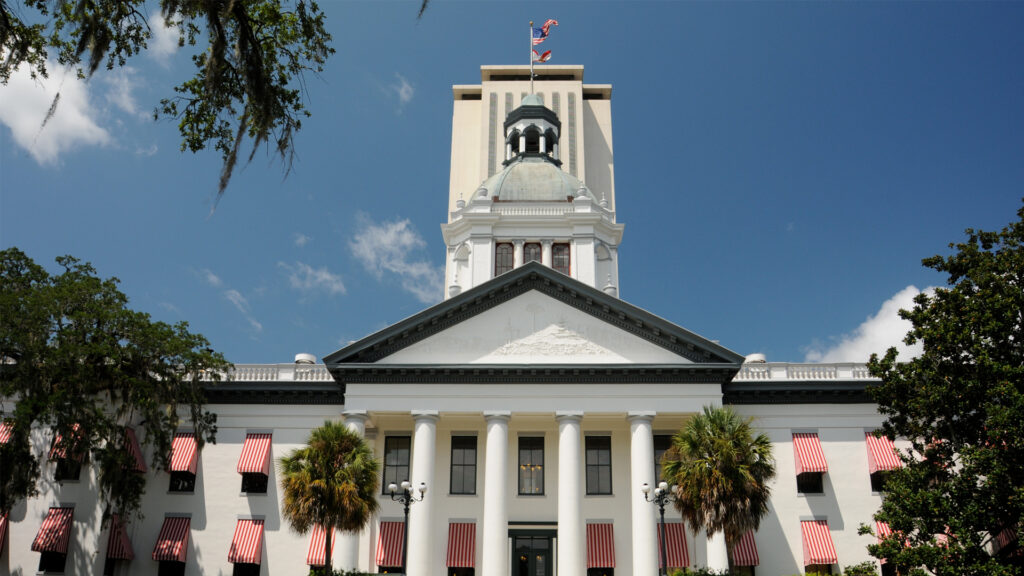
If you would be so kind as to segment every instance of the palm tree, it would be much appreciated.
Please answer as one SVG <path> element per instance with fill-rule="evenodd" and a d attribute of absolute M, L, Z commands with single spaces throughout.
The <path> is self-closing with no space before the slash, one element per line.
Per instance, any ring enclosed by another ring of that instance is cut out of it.
<path fill-rule="evenodd" d="M 380 464 L 360 435 L 347 429 L 343 424 L 329 421 L 312 431 L 306 446 L 295 450 L 280 460 L 281 480 L 283 495 L 282 513 L 294 530 L 303 535 L 316 525 L 325 528 L 325 557 L 328 575 L 332 565 L 332 539 L 335 528 L 348 532 L 359 532 L 378 510 L 377 494 Z"/>
<path fill-rule="evenodd" d="M 730 407 L 705 407 L 702 414 L 695 415 L 672 439 L 672 446 L 663 459 L 664 479 L 678 486 L 674 504 L 695 535 L 702 527 L 709 539 L 718 532 L 723 532 L 729 553 L 747 531 L 758 529 L 761 518 L 767 513 L 770 494 L 768 483 L 775 475 L 775 464 L 769 439 L 763 432 L 754 436 L 750 419 L 741 418 Z"/>

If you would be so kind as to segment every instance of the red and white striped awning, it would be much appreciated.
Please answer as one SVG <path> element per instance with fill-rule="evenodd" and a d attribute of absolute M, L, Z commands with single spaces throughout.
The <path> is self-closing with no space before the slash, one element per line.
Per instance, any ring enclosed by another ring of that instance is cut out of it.
<path fill-rule="evenodd" d="M 4 444 L 8 443 L 11 437 L 12 432 L 13 428 L 13 424 L 9 422 L 0 422 L 0 444 Z"/>
<path fill-rule="evenodd" d="M 147 467 L 142 452 L 141 447 L 134 429 L 130 427 L 125 427 L 125 443 L 128 450 L 133 457 L 135 462 L 134 470 L 138 472 L 147 472 Z"/>
<path fill-rule="evenodd" d="M 615 568 L 615 562 L 613 525 L 608 523 L 593 523 L 587 525 L 587 568 Z"/>
<path fill-rule="evenodd" d="M 239 519 L 236 525 L 236 529 L 228 555 L 228 561 L 232 563 L 261 564 L 263 541 L 264 519 Z"/>
<path fill-rule="evenodd" d="M 271 441 L 273 435 L 265 433 L 258 434 L 247 434 L 237 466 L 237 470 L 239 474 L 250 473 L 261 473 L 265 475 L 269 475 Z"/>
<path fill-rule="evenodd" d="M 827 522 L 823 520 L 814 520 L 810 521 L 801 521 L 801 525 L 803 541 L 804 565 L 831 564 L 837 563 L 837 554 L 830 533 Z"/>
<path fill-rule="evenodd" d="M 73 452 L 72 457 L 76 460 L 81 460 L 83 455 L 77 448 L 80 425 L 76 423 L 73 426 L 73 433 L 77 438 L 65 440 L 59 432 L 55 438 L 49 456 L 49 460 L 67 459 L 68 448 L 72 448 Z"/>
<path fill-rule="evenodd" d="M 326 566 L 325 543 L 326 532 L 323 527 L 319 525 L 315 525 L 312 531 L 312 535 L 307 556 L 306 564 L 310 566 Z M 332 531 L 331 551 L 333 559 L 335 545 L 337 542 L 337 535 Z"/>
<path fill-rule="evenodd" d="M 796 473 L 799 474 L 811 472 L 818 472 L 823 473 L 828 471 L 828 467 L 822 449 L 819 437 L 817 433 L 793 433 L 793 442 L 796 459 Z"/>
<path fill-rule="evenodd" d="M 666 553 L 668 568 L 684 568 L 689 567 L 688 551 L 686 541 L 684 524 L 680 523 L 667 523 L 664 525 L 666 536 Z M 661 527 L 659 523 L 658 528 L 658 543 L 659 566 L 663 568 L 665 567 L 661 559 L 661 544 L 662 540 Z"/>
<path fill-rule="evenodd" d="M 3 513 L 0 517 L 0 550 L 2 550 L 4 539 L 6 532 L 8 521 L 8 515 Z"/>
<path fill-rule="evenodd" d="M 754 537 L 753 530 L 746 532 L 734 546 L 732 552 L 733 565 L 738 566 L 759 566 L 759 558 Z"/>
<path fill-rule="evenodd" d="M 446 567 L 475 568 L 475 543 L 476 527 L 475 523 L 450 523 L 449 528 Z"/>
<path fill-rule="evenodd" d="M 172 454 L 169 472 L 189 472 L 195 475 L 197 468 L 197 443 L 194 433 L 176 433 L 172 442 Z"/>
<path fill-rule="evenodd" d="M 74 508 L 70 507 L 51 507 L 31 547 L 31 551 L 42 552 L 52 552 L 67 554 L 71 531 Z"/>
<path fill-rule="evenodd" d="M 127 534 L 125 526 L 118 515 L 114 514 L 111 519 L 107 550 L 107 558 L 130 560 L 134 558 L 133 548 Z"/>
<path fill-rule="evenodd" d="M 877 536 L 879 540 L 883 540 L 887 538 L 892 534 L 892 530 L 887 522 L 880 521 L 876 521 L 876 530 Z"/>
<path fill-rule="evenodd" d="M 880 437 L 875 437 L 873 433 L 867 432 L 866 438 L 869 466 L 869 475 L 879 471 L 886 471 L 900 468 L 902 463 L 896 451 L 892 440 L 884 436 Z"/>
<path fill-rule="evenodd" d="M 1018 535 L 1014 527 L 1006 527 L 997 534 L 994 540 L 994 545 L 995 553 L 1010 545 L 1017 539 Z M 2 534 L 0 534 L 0 544 L 2 544 Z"/>
<path fill-rule="evenodd" d="M 158 537 L 152 556 L 153 560 L 160 561 L 170 561 L 185 562 L 187 558 L 187 545 L 189 536 L 190 522 L 190 517 L 166 517 Z"/>
<path fill-rule="evenodd" d="M 404 522 L 393 522 L 381 521 L 376 558 L 376 564 L 380 567 L 393 567 L 400 566 L 402 562 L 404 527 Z"/>

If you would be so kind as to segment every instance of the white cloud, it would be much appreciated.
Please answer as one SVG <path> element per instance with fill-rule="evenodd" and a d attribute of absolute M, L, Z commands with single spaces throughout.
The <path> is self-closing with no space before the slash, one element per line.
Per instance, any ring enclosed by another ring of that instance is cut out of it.
<path fill-rule="evenodd" d="M 408 219 L 378 224 L 374 222 L 367 216 L 361 214 L 359 227 L 355 236 L 349 243 L 350 250 L 363 266 L 379 280 L 383 280 L 385 273 L 396 275 L 400 278 L 403 289 L 411 293 L 424 303 L 434 303 L 442 296 L 443 270 L 432 265 L 426 259 L 413 259 L 410 253 L 425 246 L 425 242 L 412 227 Z"/>
<path fill-rule="evenodd" d="M 245 297 L 239 291 L 232 289 L 224 290 L 224 295 L 247 320 L 256 332 L 261 332 L 263 328 L 260 322 L 255 319 L 250 312 L 249 304 Z"/>
<path fill-rule="evenodd" d="M 158 151 L 158 147 L 155 143 L 145 148 L 138 145 L 135 150 L 135 154 L 138 156 L 149 157 L 154 156 Z"/>
<path fill-rule="evenodd" d="M 216 287 L 221 287 L 223 283 L 219 277 L 214 273 L 211 270 L 203 268 L 205 269 L 200 270 L 201 277 L 211 286 Z"/>
<path fill-rule="evenodd" d="M 148 42 L 148 50 L 145 52 L 164 67 L 169 66 L 170 61 L 179 48 L 179 29 L 175 26 L 168 26 L 166 21 L 161 12 L 157 11 L 150 15 L 149 22 L 152 35 Z"/>
<path fill-rule="evenodd" d="M 414 98 L 414 87 L 401 75 L 396 73 L 395 75 L 398 80 L 398 83 L 391 85 L 391 89 L 393 90 L 399 101 L 399 111 Z"/>
<path fill-rule="evenodd" d="M 305 292 L 322 290 L 331 295 L 340 294 L 345 294 L 346 290 L 341 278 L 339 275 L 331 273 L 326 267 L 314 268 L 302 262 L 296 262 L 294 266 L 280 261 L 278 265 L 282 268 L 289 271 L 289 282 L 292 288 Z"/>
<path fill-rule="evenodd" d="M 876 314 L 869 317 L 852 332 L 833 339 L 834 343 L 829 347 L 819 344 L 808 347 L 805 358 L 805 362 L 866 362 L 872 353 L 883 354 L 890 347 L 895 346 L 898 350 L 901 358 L 906 359 L 918 356 L 922 353 L 921 342 L 916 343 L 913 347 L 901 342 L 912 326 L 910 322 L 899 317 L 898 313 L 900 309 L 912 309 L 914 305 L 913 298 L 922 292 L 912 285 L 905 288 L 884 302 Z M 927 287 L 924 292 L 931 293 L 935 287 Z"/>
<path fill-rule="evenodd" d="M 311 237 L 301 233 L 294 233 L 294 242 L 295 246 L 299 247 L 303 247 L 313 239 Z"/>
<path fill-rule="evenodd" d="M 23 65 L 12 74 L 7 85 L 0 88 L 3 104 L 0 108 L 0 122 L 8 126 L 16 143 L 27 151 L 41 166 L 55 166 L 63 152 L 86 146 L 105 146 L 113 142 L 110 134 L 94 120 L 96 113 L 90 102 L 90 84 L 77 78 L 76 71 L 67 69 L 49 60 L 46 65 L 50 73 L 50 78 L 32 78 L 28 66 Z M 43 125 L 49 109 L 56 104 L 54 115 Z"/>
<path fill-rule="evenodd" d="M 148 119 L 149 114 L 140 108 L 133 94 L 134 90 L 143 84 L 137 77 L 138 71 L 129 65 L 103 73 L 95 78 L 101 78 L 104 84 L 110 86 L 104 96 L 108 102 L 125 113 L 144 119 Z"/>

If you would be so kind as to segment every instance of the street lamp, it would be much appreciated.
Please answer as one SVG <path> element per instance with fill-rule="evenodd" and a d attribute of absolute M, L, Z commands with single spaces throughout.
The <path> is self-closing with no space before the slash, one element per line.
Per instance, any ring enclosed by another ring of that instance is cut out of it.
<path fill-rule="evenodd" d="M 641 490 L 644 495 L 645 501 L 651 502 L 658 506 L 660 517 L 660 551 L 661 565 L 659 568 L 659 576 L 667 576 L 668 572 L 667 559 L 667 535 L 665 529 L 665 507 L 667 503 L 676 501 L 675 495 L 678 488 L 675 484 L 670 487 L 662 480 L 654 490 L 654 496 L 650 497 L 651 489 L 647 482 L 642 484 Z"/>
<path fill-rule="evenodd" d="M 428 487 L 425 482 L 421 482 L 418 487 L 419 497 L 417 500 L 414 496 L 411 483 L 407 480 L 401 482 L 400 487 L 394 483 L 389 484 L 388 489 L 392 500 L 399 502 L 403 505 L 404 509 L 403 541 L 402 558 L 402 573 L 406 575 L 407 571 L 406 565 L 407 559 L 408 535 L 408 524 L 410 507 L 413 502 L 419 502 L 423 500 Z"/>

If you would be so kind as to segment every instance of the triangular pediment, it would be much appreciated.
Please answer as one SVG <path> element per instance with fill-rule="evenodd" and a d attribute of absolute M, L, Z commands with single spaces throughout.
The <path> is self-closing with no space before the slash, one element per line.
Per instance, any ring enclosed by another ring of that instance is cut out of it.
<path fill-rule="evenodd" d="M 328 368 L 370 364 L 412 366 L 447 365 L 620 365 L 703 365 L 740 367 L 742 356 L 665 320 L 537 263 L 529 263 L 352 344 L 324 358 Z"/>

